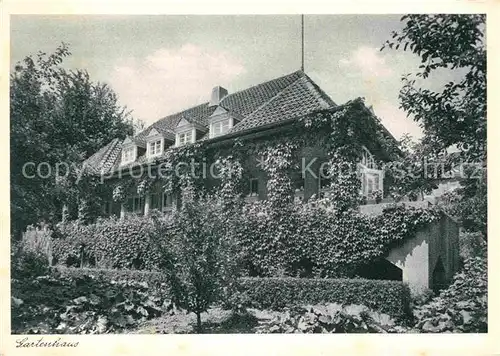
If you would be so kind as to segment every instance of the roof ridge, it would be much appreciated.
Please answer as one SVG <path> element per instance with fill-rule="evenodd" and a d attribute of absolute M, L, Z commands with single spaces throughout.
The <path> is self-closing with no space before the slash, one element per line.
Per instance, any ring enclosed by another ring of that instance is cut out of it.
<path fill-rule="evenodd" d="M 310 91 L 318 100 L 318 101 L 326 103 L 325 108 L 327 108 L 333 106 L 337 106 L 337 104 L 332 100 L 328 94 L 322 90 L 320 86 L 305 73 L 304 74 L 304 78 L 306 78 L 308 82 L 309 83 L 317 90 L 312 92 L 311 88 L 307 87 Z"/>
<path fill-rule="evenodd" d="M 175 116 L 179 116 L 185 119 L 190 123 L 190 120 L 185 114 L 190 111 L 195 110 L 209 104 L 208 101 L 187 108 L 181 111 L 174 112 L 163 117 L 159 119 L 143 130 L 136 135 L 131 136 L 134 138 L 141 135 L 145 135 L 152 127 L 162 121 Z M 224 97 L 220 102 L 220 104 L 224 105 L 224 101 L 228 98 L 230 98 L 238 94 L 242 95 L 241 94 L 251 90 L 257 87 L 262 86 L 271 82 L 279 81 L 281 79 L 295 75 L 299 74 L 299 78 L 306 74 L 301 70 L 296 70 L 296 71 L 262 82 L 243 89 L 229 94 Z"/>
<path fill-rule="evenodd" d="M 295 80 L 291 83 L 279 91 L 277 94 L 270 98 L 258 107 L 249 115 L 243 119 L 240 123 L 242 123 L 250 119 L 260 110 L 279 97 L 290 87 L 303 78 L 304 72 L 300 70 L 298 70 L 288 75 L 296 74 L 295 73 L 301 72 L 301 76 L 300 76 Z"/>
<path fill-rule="evenodd" d="M 306 74 L 302 70 L 298 70 L 293 72 L 271 79 L 265 81 L 251 86 L 241 90 L 231 93 L 224 97 L 221 101 L 221 103 L 227 98 L 228 98 L 237 94 L 241 94 L 242 93 L 263 85 L 267 84 L 271 82 L 277 81 L 286 77 L 289 77 L 293 75 L 298 73 L 298 74 L 302 75 Z"/>
<path fill-rule="evenodd" d="M 208 101 L 197 105 L 195 105 L 181 111 L 176 112 L 168 115 L 155 122 L 155 123 L 161 120 L 169 117 L 175 115 L 180 115 L 186 113 L 186 112 L 202 106 L 210 104 L 209 103 Z"/>

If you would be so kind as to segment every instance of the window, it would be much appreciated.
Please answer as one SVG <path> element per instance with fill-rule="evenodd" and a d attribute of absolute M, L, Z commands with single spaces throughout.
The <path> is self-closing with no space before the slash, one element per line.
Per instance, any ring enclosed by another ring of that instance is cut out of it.
<path fill-rule="evenodd" d="M 127 147 L 123 149 L 122 156 L 122 164 L 133 162 L 135 159 L 135 146 L 130 146 L 132 147 Z"/>
<path fill-rule="evenodd" d="M 320 167 L 318 178 L 318 192 L 319 198 L 324 198 L 325 194 L 326 191 L 330 188 L 332 181 L 332 175 L 330 171 L 330 167 L 327 163 L 322 163 Z"/>
<path fill-rule="evenodd" d="M 212 129 L 211 133 L 211 137 L 215 137 L 221 135 L 222 135 L 228 132 L 230 127 L 230 121 L 231 120 L 228 119 L 220 121 L 213 123 L 212 122 L 211 129 Z"/>
<path fill-rule="evenodd" d="M 162 151 L 162 141 L 160 138 L 159 140 L 153 141 L 148 143 L 148 148 L 149 150 L 148 155 L 151 157 L 161 155 Z"/>
<path fill-rule="evenodd" d="M 258 196 L 259 194 L 258 183 L 258 178 L 252 178 L 250 179 L 249 196 Z"/>
<path fill-rule="evenodd" d="M 373 192 L 378 190 L 383 192 L 383 174 L 381 170 L 365 169 L 362 173 L 362 195 L 369 197 Z"/>
<path fill-rule="evenodd" d="M 135 196 L 128 199 L 127 203 L 129 211 L 129 212 L 137 214 L 143 214 L 144 210 L 144 197 Z"/>
<path fill-rule="evenodd" d="M 368 150 L 366 147 L 363 147 L 361 162 L 360 163 L 366 167 L 372 169 L 376 169 L 376 166 L 375 161 L 373 156 Z"/>
<path fill-rule="evenodd" d="M 162 195 L 162 211 L 165 212 L 172 210 L 173 206 L 173 198 L 171 194 L 164 192 Z"/>
<path fill-rule="evenodd" d="M 192 142 L 192 131 L 190 130 L 188 131 L 182 132 L 178 134 L 178 145 L 181 146 Z"/>

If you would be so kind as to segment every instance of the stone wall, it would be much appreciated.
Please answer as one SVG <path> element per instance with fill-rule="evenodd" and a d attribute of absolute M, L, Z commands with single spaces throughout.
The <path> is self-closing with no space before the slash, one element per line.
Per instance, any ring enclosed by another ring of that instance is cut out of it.
<path fill-rule="evenodd" d="M 415 237 L 406 241 L 403 245 L 391 250 L 386 259 L 403 270 L 403 281 L 408 284 L 413 294 L 418 294 L 428 289 L 432 289 L 441 288 L 450 283 L 459 266 L 459 247 L 458 236 L 459 228 L 457 223 L 451 218 L 444 215 L 441 219 L 418 231 Z"/>

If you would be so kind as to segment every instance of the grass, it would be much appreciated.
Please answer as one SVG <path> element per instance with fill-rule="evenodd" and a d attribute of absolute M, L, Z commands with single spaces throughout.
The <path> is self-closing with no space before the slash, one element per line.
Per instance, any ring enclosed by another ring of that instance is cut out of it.
<path fill-rule="evenodd" d="M 252 310 L 245 314 L 236 314 L 229 310 L 225 310 L 220 308 L 213 308 L 202 314 L 202 333 L 212 334 L 243 333 L 255 333 L 255 328 L 264 320 L 270 318 L 269 314 Z M 174 333 L 179 334 L 196 333 L 196 317 L 194 313 L 186 314 L 182 312 L 171 315 L 166 314 L 158 318 L 149 321 L 141 325 L 136 331 L 136 333 L 145 334 L 169 334 Z"/>

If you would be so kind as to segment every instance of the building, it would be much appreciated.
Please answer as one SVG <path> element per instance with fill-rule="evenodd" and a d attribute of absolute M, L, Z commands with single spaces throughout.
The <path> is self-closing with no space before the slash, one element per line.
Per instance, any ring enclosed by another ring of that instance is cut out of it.
<path fill-rule="evenodd" d="M 309 114 L 323 110 L 340 110 L 343 106 L 337 104 L 303 72 L 299 71 L 259 84 L 238 92 L 231 93 L 219 86 L 214 87 L 211 93 L 207 93 L 208 102 L 162 118 L 134 137 L 128 137 L 123 141 L 115 139 L 88 159 L 87 166 L 95 172 L 104 176 L 107 182 L 114 182 L 141 166 L 158 164 L 166 159 L 171 151 L 179 147 L 202 142 L 208 146 L 225 146 L 229 147 L 237 138 L 247 142 L 264 141 L 290 128 L 294 121 Z M 156 184 L 145 196 L 139 196 L 134 187 L 128 190 L 126 203 L 117 205 L 111 198 L 104 204 L 103 214 L 124 216 L 128 213 L 147 214 L 152 208 L 167 212 L 178 202 L 178 197 L 163 191 L 160 184 Z M 359 141 L 363 141 L 360 164 L 363 170 L 362 181 L 362 194 L 369 197 L 373 191 L 387 191 L 382 170 L 378 169 L 376 162 L 390 160 L 390 155 L 374 137 L 360 137 Z M 258 169 L 258 157 L 248 156 L 246 164 L 248 174 L 246 193 L 249 200 L 266 198 L 266 175 Z M 295 194 L 298 199 L 308 200 L 313 195 L 321 195 L 328 182 L 320 175 L 307 175 L 294 178 Z M 316 161 L 309 168 L 318 173 L 322 163 L 326 158 L 325 148 L 318 143 L 312 143 L 301 151 L 301 157 Z M 383 126 L 372 110 L 359 101 L 358 105 L 363 113 L 363 119 L 375 124 L 387 140 L 397 143 L 395 139 Z M 208 178 L 207 184 L 213 184 Z"/>
<path fill-rule="evenodd" d="M 229 155 L 237 139 L 242 145 L 264 143 L 285 132 L 294 135 L 301 135 L 293 124 L 299 119 L 318 112 L 340 112 L 348 104 L 338 105 L 330 98 L 301 70 L 235 93 L 229 93 L 219 85 L 213 89 L 208 102 L 161 119 L 134 137 L 128 137 L 123 141 L 115 139 L 87 160 L 87 164 L 96 173 L 101 174 L 110 185 L 134 175 L 135 171 L 146 166 L 158 167 L 169 160 L 179 148 L 202 143 L 205 150 L 216 148 Z M 458 265 L 458 225 L 448 218 L 444 219 L 418 232 L 417 236 L 406 241 L 404 245 L 393 249 L 377 269 L 370 265 L 365 273 L 369 278 L 398 279 L 408 283 L 413 293 L 417 294 L 429 288 L 436 288 L 449 282 Z M 389 186 L 384 180 L 384 175 L 377 163 L 391 160 L 391 154 L 379 138 L 396 144 L 396 140 L 383 126 L 371 108 L 366 107 L 361 99 L 352 103 L 358 108 L 358 117 L 348 117 L 349 120 L 360 120 L 360 127 L 373 125 L 381 135 L 359 135 L 355 138 L 360 149 L 358 166 L 361 172 L 361 194 L 369 198 L 374 191 L 387 192 Z M 165 191 L 162 183 L 157 181 L 143 194 L 138 194 L 137 183 L 127 186 L 124 201 L 116 203 L 109 194 L 102 215 L 114 215 L 122 217 L 128 214 L 147 215 L 153 208 L 167 213 L 179 203 L 178 195 Z M 328 179 L 319 174 L 328 155 L 322 141 L 309 137 L 305 142 L 298 155 L 305 162 L 314 161 L 309 172 L 294 172 L 291 178 L 295 191 L 295 198 L 306 201 L 315 195 L 321 196 L 328 188 Z M 266 173 L 259 168 L 258 156 L 249 153 L 244 159 L 246 173 L 244 194 L 248 200 L 267 199 Z M 359 207 L 362 214 L 380 214 L 385 204 L 374 204 Z M 208 176 L 204 181 L 205 187 L 216 187 L 217 183 Z M 423 201 L 406 204 L 418 204 L 422 206 L 430 203 Z M 374 271 L 386 271 L 379 275 L 373 275 Z"/>

